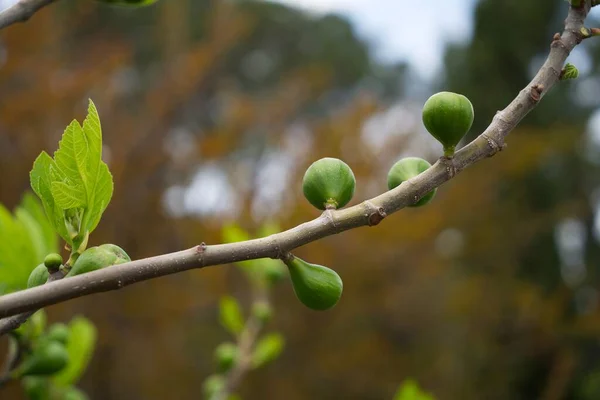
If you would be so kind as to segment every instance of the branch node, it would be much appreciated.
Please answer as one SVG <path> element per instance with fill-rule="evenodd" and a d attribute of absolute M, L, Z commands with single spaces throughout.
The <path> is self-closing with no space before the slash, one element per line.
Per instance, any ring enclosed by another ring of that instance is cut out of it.
<path fill-rule="evenodd" d="M 441 163 L 445 166 L 446 172 L 448 179 L 452 179 L 457 173 L 457 169 L 454 163 L 453 157 L 442 156 L 440 159 Z"/>
<path fill-rule="evenodd" d="M 205 266 L 204 253 L 206 252 L 207 246 L 205 242 L 202 242 L 200 245 L 196 246 L 195 250 L 199 257 L 199 260 L 201 264 L 201 268 Z"/>
<path fill-rule="evenodd" d="M 536 84 L 531 87 L 530 92 L 530 98 L 534 103 L 538 103 L 540 100 L 542 96 L 544 89 L 544 88 L 543 84 Z"/>
<path fill-rule="evenodd" d="M 501 151 L 505 149 L 506 145 L 502 138 L 500 141 L 490 136 L 486 133 L 484 132 L 481 136 L 486 140 L 492 152 L 487 156 L 490 157 Z"/>
<path fill-rule="evenodd" d="M 364 216 L 365 216 L 367 220 L 368 226 L 375 226 L 379 224 L 383 219 L 387 217 L 387 213 L 385 211 L 383 207 L 377 207 L 369 201 L 364 201 L 363 204 L 365 208 L 365 212 Z"/>

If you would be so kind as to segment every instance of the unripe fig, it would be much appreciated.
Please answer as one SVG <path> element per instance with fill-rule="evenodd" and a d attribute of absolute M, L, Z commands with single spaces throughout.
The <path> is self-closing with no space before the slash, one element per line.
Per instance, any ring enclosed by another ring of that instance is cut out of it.
<path fill-rule="evenodd" d="M 265 301 L 257 301 L 252 306 L 252 314 L 259 320 L 263 323 L 265 323 L 269 321 L 272 315 L 272 309 L 270 305 Z"/>
<path fill-rule="evenodd" d="M 303 180 L 303 191 L 306 198 L 312 205 L 319 209 L 324 210 L 327 208 L 340 208 L 346 205 L 352 198 L 354 193 L 356 181 L 353 173 L 350 167 L 344 162 L 338 159 L 332 158 L 322 158 L 311 165 L 306 171 Z"/>
<path fill-rule="evenodd" d="M 66 276 L 69 277 L 93 271 L 109 266 L 120 264 L 131 261 L 126 252 L 118 246 L 111 244 L 107 244 L 89 248 L 80 255 L 75 262 L 70 271 Z"/>
<path fill-rule="evenodd" d="M 204 382 L 203 387 L 203 391 L 206 399 L 210 399 L 216 394 L 222 390 L 225 384 L 225 378 L 221 375 L 210 375 Z"/>
<path fill-rule="evenodd" d="M 297 257 L 291 256 L 284 260 L 289 270 L 295 294 L 300 301 L 306 306 L 315 310 L 326 310 L 334 306 L 339 300 L 341 296 L 343 288 L 343 283 L 339 275 L 334 271 L 324 266 L 308 263 Z"/>
<path fill-rule="evenodd" d="M 69 329 L 66 324 L 60 323 L 56 323 L 49 327 L 46 337 L 49 340 L 56 341 L 63 344 L 63 345 L 67 344 L 69 337 Z"/>
<path fill-rule="evenodd" d="M 216 347 L 214 355 L 218 368 L 219 372 L 227 372 L 234 366 L 237 361 L 238 353 L 238 348 L 235 344 L 228 342 L 223 343 Z"/>
<path fill-rule="evenodd" d="M 88 396 L 80 390 L 74 387 L 69 387 L 71 388 L 67 388 L 62 397 L 62 400 L 88 400 Z"/>
<path fill-rule="evenodd" d="M 44 260 L 44 264 L 47 268 L 48 270 L 53 271 L 58 271 L 63 262 L 63 260 L 60 254 L 55 253 L 51 253 L 46 256 Z"/>
<path fill-rule="evenodd" d="M 409 157 L 400 160 L 393 165 L 388 174 L 387 180 L 389 190 L 393 189 L 398 186 L 403 182 L 416 176 L 430 168 L 431 164 L 425 160 L 417 157 Z M 430 202 L 435 196 L 437 189 L 433 189 L 414 204 L 410 205 L 410 207 L 420 207 Z"/>
<path fill-rule="evenodd" d="M 426 102 L 423 108 L 422 115 L 423 122 L 426 128 L 432 136 L 436 138 L 443 146 L 445 156 L 449 157 L 453 156 L 456 146 L 471 127 L 474 119 L 474 112 L 472 104 L 467 97 L 456 93 L 448 92 L 440 92 L 430 97 Z"/>
<path fill-rule="evenodd" d="M 63 369 L 67 364 L 69 359 L 68 353 L 64 345 L 55 341 L 43 341 L 33 352 L 30 356 L 26 358 L 20 366 L 14 370 L 14 373 L 17 377 L 29 375 L 51 375 L 56 373 Z"/>
<path fill-rule="evenodd" d="M 42 285 L 46 283 L 49 277 L 49 273 L 48 269 L 44 264 L 40 264 L 32 271 L 28 279 L 27 288 L 30 288 Z"/>
<path fill-rule="evenodd" d="M 47 400 L 49 391 L 48 387 L 50 382 L 45 378 L 34 376 L 24 377 L 21 382 L 26 395 L 28 400 Z"/>

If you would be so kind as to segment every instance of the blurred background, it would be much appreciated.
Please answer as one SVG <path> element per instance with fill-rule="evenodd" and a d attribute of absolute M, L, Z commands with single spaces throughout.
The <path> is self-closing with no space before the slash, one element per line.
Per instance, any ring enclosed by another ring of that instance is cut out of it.
<path fill-rule="evenodd" d="M 136 259 L 207 243 L 222 243 L 221 227 L 233 221 L 251 232 L 269 220 L 286 229 L 319 215 L 302 197 L 301 178 L 308 164 L 323 156 L 338 157 L 350 164 L 358 178 L 354 204 L 385 191 L 387 170 L 401 156 L 419 156 L 435 162 L 442 148 L 424 132 L 419 111 L 429 95 L 443 89 L 467 94 L 476 109 L 471 139 L 526 85 L 546 57 L 553 34 L 561 30 L 568 4 L 562 0 L 451 0 L 433 3 L 402 0 L 287 0 L 280 2 L 228 0 L 164 0 L 141 10 L 108 7 L 92 1 L 63 0 L 44 9 L 27 22 L 0 31 L 0 202 L 12 209 L 29 188 L 29 169 L 41 150 L 53 152 L 65 127 L 73 118 L 84 119 L 88 98 L 93 98 L 103 122 L 104 156 L 116 180 L 114 198 L 92 239 L 92 245 L 109 242 L 121 245 Z M 442 187 L 432 205 L 400 211 L 375 228 L 362 228 L 310 244 L 296 251 L 305 260 L 335 268 L 345 281 L 342 301 L 327 313 L 308 310 L 297 301 L 288 281 L 274 292 L 275 316 L 269 326 L 285 334 L 287 345 L 279 360 L 246 376 L 238 392 L 246 399 L 390 399 L 399 383 L 410 376 L 440 399 L 600 399 L 600 111 L 600 42 L 593 38 L 577 48 L 569 60 L 580 69 L 580 79 L 558 85 L 508 138 L 508 150 L 467 170 Z M 212 351 L 227 335 L 218 323 L 217 300 L 225 293 L 248 299 L 248 286 L 237 268 L 223 266 L 157 279 L 116 292 L 91 296 L 48 308 L 51 321 L 68 320 L 73 314 L 84 314 L 98 325 L 99 342 L 91 365 L 80 385 L 94 399 L 199 399 L 203 379 L 213 372 Z M 16 384 L 0 394 L 3 399 L 21 399 L 20 388 Z M 587 25 L 594 26 L 595 9 Z"/>

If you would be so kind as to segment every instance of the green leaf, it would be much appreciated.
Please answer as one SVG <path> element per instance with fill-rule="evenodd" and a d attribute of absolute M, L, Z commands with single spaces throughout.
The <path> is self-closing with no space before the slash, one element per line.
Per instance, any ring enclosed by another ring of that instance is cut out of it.
<path fill-rule="evenodd" d="M 36 222 L 41 231 L 43 245 L 39 246 L 44 249 L 43 251 L 43 257 L 50 253 L 58 253 L 59 249 L 58 238 L 55 231 L 46 216 L 43 207 L 39 201 L 32 193 L 28 192 L 24 196 L 18 208 L 26 210 Z"/>
<path fill-rule="evenodd" d="M 51 168 L 55 162 L 52 159 L 44 150 L 35 160 L 30 175 L 30 183 L 33 190 L 40 199 L 48 219 L 56 232 L 68 243 L 73 244 L 67 230 L 65 223 L 64 211 L 56 204 L 52 195 L 51 188 L 52 181 L 51 174 Z"/>
<path fill-rule="evenodd" d="M 30 272 L 40 263 L 36 258 L 36 251 L 34 245 L 26 227 L 20 220 L 16 218 L 4 207 L 0 204 L 0 281 L 4 291 L 12 291 L 25 288 Z"/>
<path fill-rule="evenodd" d="M 53 377 L 54 383 L 61 386 L 67 386 L 74 385 L 84 373 L 93 354 L 96 341 L 97 334 L 95 326 L 87 319 L 83 317 L 76 317 L 69 323 L 69 340 L 67 344 L 67 350 L 69 354 L 69 363 L 64 369 Z"/>
<path fill-rule="evenodd" d="M 72 121 L 66 129 L 59 143 L 59 148 L 54 154 L 54 159 L 44 152 L 37 158 L 30 174 L 31 186 L 40 199 L 54 229 L 74 248 L 96 228 L 104 211 L 110 202 L 114 190 L 112 177 L 107 166 L 102 160 L 102 136 L 99 116 L 94 103 L 90 100 L 87 115 L 82 127 L 76 120 Z"/>
<path fill-rule="evenodd" d="M 220 322 L 223 327 L 229 332 L 234 335 L 238 335 L 243 330 L 244 326 L 244 322 L 241 310 L 239 305 L 236 299 L 230 296 L 223 296 L 220 301 Z"/>
<path fill-rule="evenodd" d="M 434 400 L 433 395 L 422 391 L 417 382 L 411 379 L 406 379 L 401 385 L 394 396 L 394 400 Z"/>
<path fill-rule="evenodd" d="M 258 368 L 272 361 L 278 357 L 283 350 L 285 343 L 283 336 L 278 333 L 270 333 L 259 340 L 255 347 L 251 360 L 253 368 Z"/>

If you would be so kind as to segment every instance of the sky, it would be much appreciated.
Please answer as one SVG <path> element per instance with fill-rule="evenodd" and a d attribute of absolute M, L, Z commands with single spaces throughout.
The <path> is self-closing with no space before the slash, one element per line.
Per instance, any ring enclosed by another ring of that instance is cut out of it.
<path fill-rule="evenodd" d="M 347 17 L 352 21 L 360 36 L 373 44 L 376 57 L 383 61 L 407 60 L 417 69 L 424 78 L 431 78 L 441 69 L 444 45 L 449 42 L 460 42 L 470 39 L 472 28 L 472 16 L 475 0 L 442 0 L 425 2 L 417 0 L 273 0 L 281 3 L 300 8 L 315 14 L 336 13 Z"/>
<path fill-rule="evenodd" d="M 373 45 L 376 57 L 383 61 L 391 61 L 408 60 L 424 78 L 433 78 L 441 68 L 444 45 L 447 41 L 463 41 L 469 39 L 472 27 L 471 16 L 475 0 L 435 0 L 431 1 L 409 0 L 271 0 L 303 9 L 314 14 L 337 13 L 350 19 L 361 36 Z M 0 10 L 5 8 L 16 2 L 16 0 L 0 0 Z"/>

